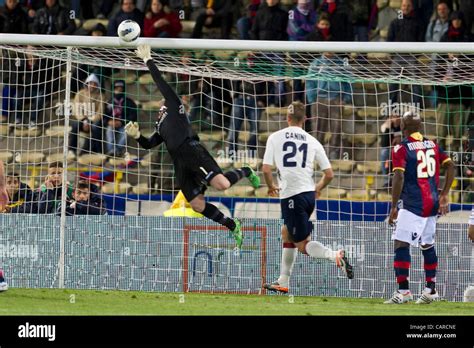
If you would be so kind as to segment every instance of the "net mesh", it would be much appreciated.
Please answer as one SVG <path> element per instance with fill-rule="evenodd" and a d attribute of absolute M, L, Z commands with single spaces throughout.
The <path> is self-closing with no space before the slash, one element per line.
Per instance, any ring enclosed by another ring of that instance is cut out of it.
<path fill-rule="evenodd" d="M 179 219 L 156 224 L 146 215 L 161 216 L 168 211 L 179 189 L 171 160 L 164 146 L 145 151 L 123 131 L 125 121 L 137 121 L 144 136 L 152 134 L 162 98 L 145 66 L 130 48 L 103 48 L 3 45 L 0 72 L 2 83 L 1 157 L 7 164 L 7 172 L 15 172 L 19 181 L 24 183 L 10 208 L 10 212 L 60 215 L 62 205 L 66 205 L 66 214 L 71 213 L 79 180 L 91 181 L 91 200 L 81 213 L 62 224 L 43 215 L 28 217 L 31 226 L 44 226 L 32 241 L 10 228 L 13 217 L 3 218 L 1 235 L 4 251 L 27 243 L 32 251 L 47 229 L 65 229 L 65 287 L 113 288 L 170 291 L 201 291 L 258 292 L 262 282 L 276 276 L 281 247 L 267 246 L 263 257 L 261 226 L 267 238 L 277 245 L 281 214 L 279 200 L 268 197 L 266 186 L 255 189 L 245 180 L 225 191 L 207 190 L 208 199 L 228 216 L 257 220 L 249 232 L 253 244 L 245 246 L 243 255 L 234 255 L 232 248 L 220 240 L 228 237 L 226 232 L 209 228 L 185 229 Z M 384 296 L 393 290 L 393 281 L 370 267 L 390 268 L 388 261 L 392 256 L 388 227 L 382 223 L 388 215 L 390 195 L 390 148 L 400 140 L 399 116 L 408 110 L 417 110 L 423 118 L 423 133 L 441 144 L 458 165 L 451 196 L 451 210 L 460 210 L 472 201 L 470 185 L 472 173 L 468 126 L 471 122 L 474 79 L 472 57 L 467 54 L 418 54 L 352 53 L 278 52 L 225 50 L 153 50 L 153 59 L 182 99 L 194 128 L 207 148 L 224 170 L 250 164 L 259 174 L 266 141 L 271 133 L 286 126 L 287 107 L 297 99 L 305 104 L 308 119 L 304 127 L 323 144 L 330 158 L 336 177 L 322 195 L 312 219 L 322 223 L 328 231 L 338 231 L 338 240 L 316 234 L 328 244 L 352 245 L 356 257 L 374 258 L 373 266 L 366 265 L 361 281 L 334 281 L 338 277 L 327 262 L 312 264 L 310 260 L 302 260 L 295 269 L 301 278 L 295 278 L 295 294 L 328 294 L 346 296 Z M 16 260 L 12 264 L 10 251 L 0 255 L 0 261 L 12 276 L 12 286 L 58 286 L 59 250 L 41 250 L 37 256 L 52 255 L 40 263 Z M 454 300 L 461 299 L 447 291 L 448 287 L 462 287 L 469 282 L 471 251 L 464 246 L 458 250 L 460 261 L 451 258 L 444 269 L 459 277 L 444 280 L 445 292 Z M 373 222 L 369 229 L 383 229 L 386 243 L 380 250 L 372 241 L 381 239 L 355 233 L 369 225 L 357 225 L 357 221 Z M 25 279 L 26 269 L 33 269 L 35 273 L 48 272 L 48 283 Z M 465 234 L 464 225 L 452 224 L 447 227 L 460 241 Z M 66 103 L 67 61 L 71 61 L 70 106 Z M 461 211 L 448 215 L 447 221 L 467 221 L 465 214 Z M 89 215 L 106 213 L 110 215 L 128 215 L 126 219 L 116 220 L 112 217 L 93 218 Z M 119 84 L 124 86 L 126 101 L 117 98 Z M 63 170 L 67 177 L 67 190 L 60 185 Z M 64 169 L 48 168 L 55 161 L 61 162 Z M 184 235 L 171 236 L 171 231 L 184 229 Z M 69 128 L 63 126 L 70 109 Z M 89 89 L 91 79 L 97 82 L 97 88 Z M 60 201 L 63 188 L 68 202 Z M 123 121 L 112 127 L 119 114 Z M 56 234 L 51 234 L 48 240 L 58 240 Z M 422 278 L 417 269 L 413 277 Z M 51 186 L 59 188 L 51 195 Z M 133 254 L 137 259 L 126 259 Z"/>

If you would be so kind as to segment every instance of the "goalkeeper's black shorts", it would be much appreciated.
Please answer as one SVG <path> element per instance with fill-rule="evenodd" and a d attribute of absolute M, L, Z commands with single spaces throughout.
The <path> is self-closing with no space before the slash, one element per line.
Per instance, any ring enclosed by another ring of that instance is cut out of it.
<path fill-rule="evenodd" d="M 211 180 L 217 175 L 223 173 L 217 163 L 204 146 L 194 139 L 186 141 L 173 153 L 175 172 L 178 184 L 186 199 L 189 202 L 200 194 L 204 193 Z"/>

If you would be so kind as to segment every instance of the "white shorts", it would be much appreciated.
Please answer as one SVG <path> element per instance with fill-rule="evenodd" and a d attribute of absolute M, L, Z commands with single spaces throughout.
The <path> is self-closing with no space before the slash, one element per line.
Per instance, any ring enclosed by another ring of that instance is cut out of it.
<path fill-rule="evenodd" d="M 469 225 L 474 225 L 474 208 L 473 206 L 469 219 Z"/>
<path fill-rule="evenodd" d="M 409 243 L 411 245 L 417 247 L 420 245 L 434 244 L 435 240 L 437 216 L 425 217 L 421 217 L 405 209 L 399 209 L 396 227 L 391 239 Z"/>

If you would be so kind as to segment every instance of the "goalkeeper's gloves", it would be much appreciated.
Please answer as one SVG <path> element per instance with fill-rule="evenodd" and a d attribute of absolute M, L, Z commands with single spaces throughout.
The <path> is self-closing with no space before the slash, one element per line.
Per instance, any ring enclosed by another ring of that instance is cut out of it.
<path fill-rule="evenodd" d="M 139 130 L 139 126 L 137 122 L 131 122 L 131 121 L 125 125 L 125 130 L 128 136 L 135 138 L 133 139 L 139 139 L 141 135 L 140 131 Z"/>
<path fill-rule="evenodd" d="M 151 50 L 150 45 L 139 45 L 136 50 L 135 52 L 138 57 L 142 59 L 146 64 L 148 60 L 152 59 L 151 56 Z"/>

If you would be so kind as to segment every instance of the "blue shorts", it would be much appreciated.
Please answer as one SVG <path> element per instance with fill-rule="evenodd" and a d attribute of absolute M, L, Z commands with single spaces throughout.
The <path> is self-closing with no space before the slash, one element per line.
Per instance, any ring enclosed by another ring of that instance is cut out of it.
<path fill-rule="evenodd" d="M 315 208 L 315 191 L 308 192 L 304 192 L 291 197 L 287 198 L 281 200 L 281 209 L 284 222 L 288 230 L 292 242 L 297 243 L 306 240 L 313 230 L 313 224 L 309 220 Z"/>

